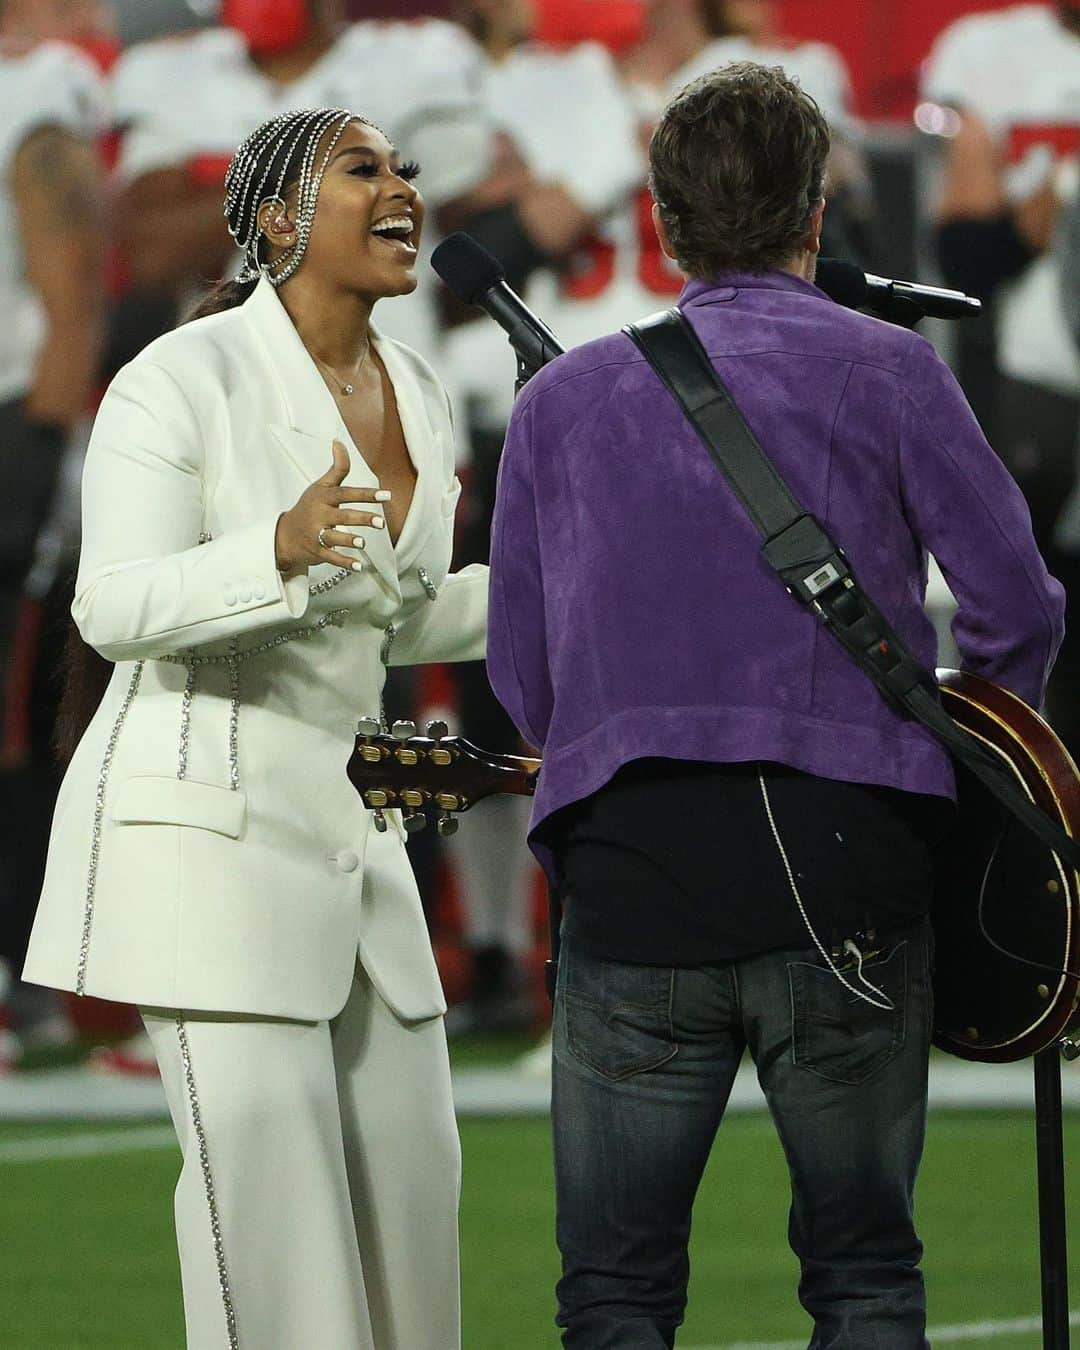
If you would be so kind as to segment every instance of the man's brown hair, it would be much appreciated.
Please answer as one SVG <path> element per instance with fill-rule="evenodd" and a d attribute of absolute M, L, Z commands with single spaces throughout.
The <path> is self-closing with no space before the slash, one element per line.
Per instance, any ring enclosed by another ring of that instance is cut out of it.
<path fill-rule="evenodd" d="M 728 271 L 758 271 L 779 268 L 794 256 L 807 233 L 814 204 L 822 197 L 830 138 L 827 123 L 814 99 L 777 68 L 747 62 L 730 64 L 697 79 L 682 89 L 664 111 L 650 142 L 650 184 L 679 266 L 690 276 L 709 277 Z"/>

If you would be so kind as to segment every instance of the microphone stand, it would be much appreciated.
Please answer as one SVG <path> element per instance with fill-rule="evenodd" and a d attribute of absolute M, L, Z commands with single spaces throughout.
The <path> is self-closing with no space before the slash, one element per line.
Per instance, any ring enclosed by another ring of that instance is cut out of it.
<path fill-rule="evenodd" d="M 1067 1234 L 1061 1077 L 1061 1055 L 1074 1060 L 1080 1053 L 1080 1045 L 1068 1038 L 1034 1055 L 1033 1061 L 1034 1074 L 1041 1289 L 1041 1314 L 1044 1350 L 1068 1350 L 1071 1344 L 1068 1287 Z"/>

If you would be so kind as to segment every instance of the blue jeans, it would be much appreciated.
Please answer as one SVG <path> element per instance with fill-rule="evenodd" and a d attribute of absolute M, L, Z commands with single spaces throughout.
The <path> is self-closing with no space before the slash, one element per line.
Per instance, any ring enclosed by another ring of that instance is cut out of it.
<path fill-rule="evenodd" d="M 553 1104 L 558 1240 L 563 1262 L 558 1319 L 566 1350 L 670 1350 L 684 1317 L 689 1269 L 687 1248 L 694 1198 L 744 1050 L 748 1046 L 791 1172 L 790 1244 L 801 1264 L 800 1301 L 815 1323 L 809 1350 L 926 1350 L 922 1247 L 913 1225 L 913 1191 L 925 1133 L 928 1052 L 932 1019 L 932 936 L 927 923 L 890 942 L 863 969 L 868 980 L 887 994 L 895 1011 L 874 1008 L 845 990 L 813 949 L 772 952 L 739 961 L 684 968 L 633 965 L 594 958 L 569 939 L 562 946 L 555 1006 Z"/>

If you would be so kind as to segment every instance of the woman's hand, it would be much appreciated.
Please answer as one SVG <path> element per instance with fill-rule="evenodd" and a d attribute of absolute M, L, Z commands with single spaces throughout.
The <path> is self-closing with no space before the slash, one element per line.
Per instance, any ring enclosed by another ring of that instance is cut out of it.
<path fill-rule="evenodd" d="M 355 527 L 386 528 L 382 513 L 342 509 L 342 503 L 385 502 L 391 499 L 390 491 L 342 485 L 350 467 L 349 455 L 342 443 L 335 441 L 333 445 L 333 462 L 329 471 L 306 489 L 294 506 L 279 517 L 275 537 L 276 567 L 287 577 L 305 572 L 312 564 L 327 563 L 361 572 L 362 562 L 336 551 L 339 547 L 362 549 L 366 546 Z"/>

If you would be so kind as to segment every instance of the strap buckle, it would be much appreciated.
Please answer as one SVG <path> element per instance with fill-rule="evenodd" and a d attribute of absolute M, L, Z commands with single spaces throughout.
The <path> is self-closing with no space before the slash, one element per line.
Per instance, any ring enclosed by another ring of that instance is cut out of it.
<path fill-rule="evenodd" d="M 807 606 L 813 608 L 824 618 L 822 603 L 833 595 L 837 589 L 852 586 L 851 574 L 845 556 L 813 515 L 805 513 L 768 539 L 762 549 L 765 558 L 781 578 L 787 590 Z"/>

